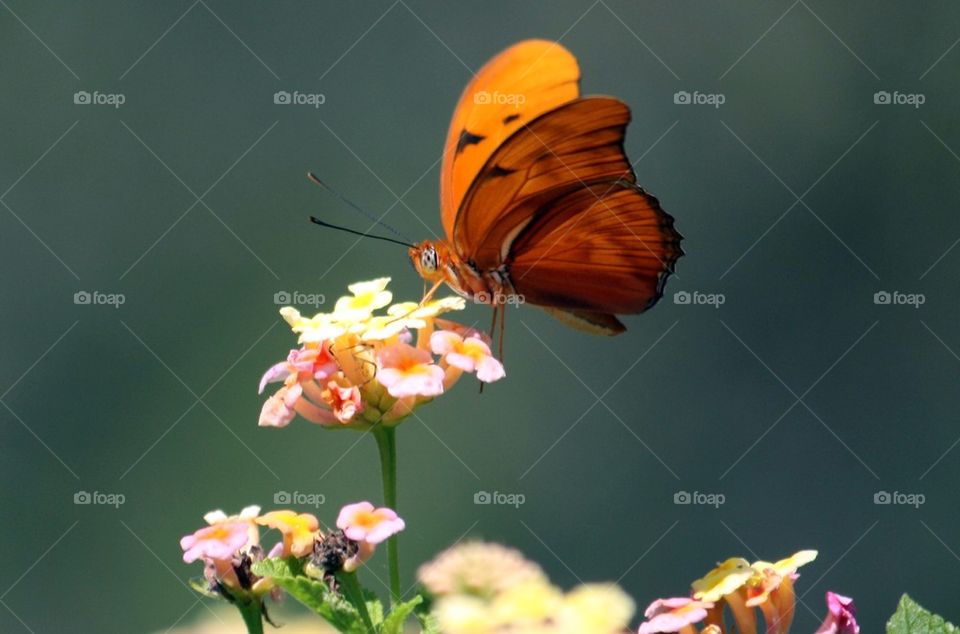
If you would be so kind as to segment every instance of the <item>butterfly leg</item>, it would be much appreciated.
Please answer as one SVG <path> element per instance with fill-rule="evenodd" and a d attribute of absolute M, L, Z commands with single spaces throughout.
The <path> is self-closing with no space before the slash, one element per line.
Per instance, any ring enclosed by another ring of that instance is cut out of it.
<path fill-rule="evenodd" d="M 493 346 L 494 338 L 495 338 L 498 313 L 501 308 L 499 303 L 493 303 L 492 306 L 493 310 L 492 315 L 492 320 L 489 334 L 491 347 Z M 483 388 L 484 384 L 480 381 L 480 393 L 483 394 Z"/>
<path fill-rule="evenodd" d="M 419 304 L 421 307 L 431 300 L 433 296 L 439 288 L 445 281 L 441 279 L 434 283 L 432 287 L 425 293 Z"/>
<path fill-rule="evenodd" d="M 491 348 L 495 340 L 497 320 L 498 316 L 498 312 L 500 308 L 499 304 L 495 303 L 492 305 L 493 311 L 492 316 L 492 320 L 489 333 Z"/>
<path fill-rule="evenodd" d="M 499 334 L 498 355 L 499 360 L 502 362 L 504 357 L 503 354 L 504 339 L 505 327 L 505 316 L 507 312 L 507 308 L 506 304 L 503 304 L 501 309 L 500 330 Z"/>

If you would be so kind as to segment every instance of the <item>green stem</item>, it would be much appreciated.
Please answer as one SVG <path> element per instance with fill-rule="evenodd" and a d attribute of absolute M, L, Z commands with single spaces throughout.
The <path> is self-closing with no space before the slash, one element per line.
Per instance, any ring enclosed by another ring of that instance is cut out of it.
<path fill-rule="evenodd" d="M 357 579 L 356 573 L 341 572 L 335 573 L 342 592 L 344 596 L 358 611 L 366 627 L 371 634 L 375 634 L 376 630 L 369 614 L 360 585 Z"/>
<path fill-rule="evenodd" d="M 392 427 L 386 427 L 381 424 L 373 428 L 373 434 L 377 441 L 380 459 L 385 506 L 397 512 L 397 470 L 396 429 Z M 391 605 L 397 604 L 400 600 L 400 584 L 398 538 L 395 534 L 387 540 Z"/>
<path fill-rule="evenodd" d="M 235 603 L 239 610 L 247 628 L 248 634 L 263 634 L 263 630 L 262 609 L 260 600 L 256 598 L 239 597 Z"/>

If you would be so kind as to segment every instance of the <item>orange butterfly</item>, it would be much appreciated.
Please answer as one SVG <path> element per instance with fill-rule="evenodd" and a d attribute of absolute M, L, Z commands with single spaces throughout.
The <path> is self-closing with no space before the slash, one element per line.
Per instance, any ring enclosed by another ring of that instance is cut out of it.
<path fill-rule="evenodd" d="M 530 39 L 510 47 L 489 61 L 466 87 L 455 110 L 445 145 L 440 185 L 442 221 L 447 239 L 443 241 L 426 240 L 408 249 L 417 272 L 433 286 L 428 297 L 444 282 L 462 296 L 494 306 L 494 326 L 502 305 L 521 301 L 538 305 L 568 325 L 595 334 L 615 335 L 626 329 L 614 314 L 643 312 L 655 304 L 682 251 L 672 217 L 661 209 L 657 200 L 640 187 L 623 148 L 624 133 L 631 116 L 627 105 L 613 97 L 579 97 L 579 68 L 575 57 L 558 43 Z"/>

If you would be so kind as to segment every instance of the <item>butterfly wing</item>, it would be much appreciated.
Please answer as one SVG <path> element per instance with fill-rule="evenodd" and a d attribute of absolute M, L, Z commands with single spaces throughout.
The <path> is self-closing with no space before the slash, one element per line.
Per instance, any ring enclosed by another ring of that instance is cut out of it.
<path fill-rule="evenodd" d="M 440 184 L 442 220 L 447 237 L 453 240 L 455 222 L 464 198 L 481 169 L 501 144 L 524 125 L 548 111 L 579 96 L 579 68 L 576 60 L 568 50 L 556 43 L 543 40 L 527 40 L 512 46 L 495 57 L 482 68 L 464 90 L 453 116 L 445 145 Z"/>
<path fill-rule="evenodd" d="M 597 183 L 561 196 L 550 202 L 541 212 L 537 220 L 514 241 L 508 264 L 515 289 L 529 302 L 573 311 L 603 313 L 640 313 L 651 307 L 661 297 L 664 284 L 680 254 L 680 235 L 674 230 L 672 218 L 661 209 L 657 200 L 633 182 L 619 180 Z"/>
<path fill-rule="evenodd" d="M 606 97 L 590 97 L 563 104 L 527 124 L 502 143 L 483 166 L 466 196 L 454 229 L 454 240 L 463 258 L 482 270 L 492 270 L 507 264 L 515 289 L 529 302 L 569 312 L 569 319 L 596 326 L 605 332 L 618 330 L 613 313 L 639 313 L 656 303 L 681 251 L 679 234 L 673 229 L 673 219 L 660 208 L 658 201 L 635 183 L 635 176 L 623 149 L 623 137 L 630 118 L 629 108 L 618 100 Z"/>

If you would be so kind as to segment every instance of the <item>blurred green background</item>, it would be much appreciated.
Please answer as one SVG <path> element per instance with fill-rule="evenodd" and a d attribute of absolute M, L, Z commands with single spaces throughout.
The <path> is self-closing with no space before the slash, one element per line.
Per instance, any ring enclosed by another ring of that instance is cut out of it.
<path fill-rule="evenodd" d="M 684 594 L 690 582 L 726 556 L 776 559 L 802 548 L 819 548 L 820 558 L 803 570 L 795 632 L 815 630 L 828 588 L 855 597 L 865 632 L 879 631 L 903 590 L 934 611 L 959 621 L 957 499 L 960 326 L 957 301 L 960 174 L 959 8 L 956 3 L 708 2 L 245 2 L 203 1 L 50 3 L 3 0 L 0 10 L 2 45 L 0 267 L 3 283 L 0 383 L 3 485 L 0 632 L 146 632 L 207 616 L 183 582 L 200 571 L 181 562 L 178 538 L 198 527 L 206 510 L 272 503 L 278 491 L 323 494 L 317 516 L 331 523 L 341 503 L 380 496 L 374 442 L 350 433 L 331 433 L 299 420 L 284 430 L 258 429 L 257 380 L 295 342 L 273 304 L 277 291 L 339 295 L 350 282 L 389 274 L 398 298 L 416 298 L 423 287 L 400 248 L 311 227 L 308 214 L 364 229 L 368 223 L 305 180 L 308 168 L 371 210 L 415 240 L 440 234 L 437 165 L 450 115 L 470 72 L 507 45 L 527 37 L 561 38 L 581 63 L 583 92 L 616 94 L 634 109 L 626 145 L 641 181 L 675 217 L 686 251 L 661 303 L 647 315 L 626 317 L 629 332 L 612 341 L 572 332 L 531 306 L 509 311 L 505 355 L 508 379 L 479 394 L 467 381 L 399 430 L 404 580 L 419 563 L 465 534 L 514 544 L 543 565 L 559 585 L 618 579 L 642 607 L 657 597 Z M 474 505 L 477 491 L 523 493 L 522 507 Z M 120 507 L 73 504 L 78 491 L 124 494 Z M 124 294 L 123 306 L 74 304 L 78 291 Z M 681 491 L 723 494 L 721 507 L 674 504 Z M 722 107 L 674 103 L 677 91 L 725 95 Z M 674 303 L 677 291 L 724 295 L 722 307 Z M 923 506 L 873 503 L 880 491 L 924 494 Z M 325 96 L 321 106 L 274 104 L 280 90 Z M 880 291 L 924 294 L 923 306 L 874 303 Z M 76 91 L 125 96 L 122 106 L 73 103 Z M 922 106 L 874 103 L 877 91 L 925 96 Z M 471 305 L 462 319 L 487 324 L 488 309 Z M 382 556 L 369 571 L 384 577 Z"/>

